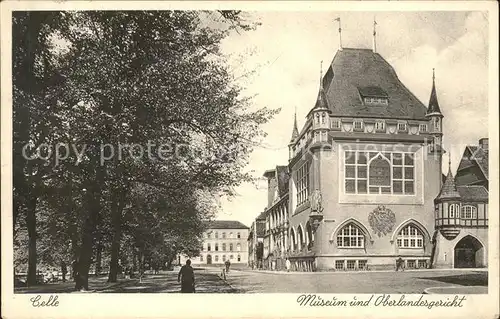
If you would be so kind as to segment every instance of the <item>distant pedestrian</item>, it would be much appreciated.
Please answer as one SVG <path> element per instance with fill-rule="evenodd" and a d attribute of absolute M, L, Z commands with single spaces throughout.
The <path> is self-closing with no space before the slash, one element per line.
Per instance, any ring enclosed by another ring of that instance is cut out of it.
<path fill-rule="evenodd" d="M 66 264 L 63 260 L 61 263 L 62 280 L 64 282 L 66 282 L 66 278 L 67 268 Z"/>
<path fill-rule="evenodd" d="M 229 260 L 228 259 L 225 263 L 226 273 L 229 273 L 229 269 L 231 264 Z"/>
<path fill-rule="evenodd" d="M 397 272 L 400 268 L 403 272 L 404 270 L 404 261 L 400 256 L 396 261 L 396 270 Z"/>
<path fill-rule="evenodd" d="M 287 272 L 289 272 L 291 267 L 291 263 L 289 259 L 287 258 L 285 262 L 285 264 Z"/>
<path fill-rule="evenodd" d="M 195 291 L 195 280 L 194 271 L 192 267 L 191 266 L 191 261 L 187 259 L 186 264 L 187 265 L 182 266 L 178 274 L 178 282 L 181 282 L 181 293 L 194 293 Z"/>

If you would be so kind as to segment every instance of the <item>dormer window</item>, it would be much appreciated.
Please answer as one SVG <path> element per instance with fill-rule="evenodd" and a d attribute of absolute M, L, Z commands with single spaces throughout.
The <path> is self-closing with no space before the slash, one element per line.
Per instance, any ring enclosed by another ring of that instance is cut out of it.
<path fill-rule="evenodd" d="M 386 92 L 379 87 L 375 86 L 370 86 L 368 87 L 358 87 L 358 91 L 362 101 L 364 105 L 370 105 L 374 106 L 379 105 L 388 105 L 388 96 Z"/>
<path fill-rule="evenodd" d="M 353 124 L 354 128 L 354 130 L 358 131 L 362 131 L 363 129 L 363 122 L 360 120 L 355 120 Z"/>
<path fill-rule="evenodd" d="M 367 105 L 387 105 L 388 103 L 388 99 L 386 98 L 374 98 L 368 97 L 364 99 L 364 103 Z"/>
<path fill-rule="evenodd" d="M 385 122 L 383 121 L 376 121 L 375 123 L 375 127 L 376 131 L 385 131 Z"/>
<path fill-rule="evenodd" d="M 407 124 L 405 122 L 402 122 L 398 123 L 398 131 L 402 132 L 406 132 L 407 130 Z"/>
<path fill-rule="evenodd" d="M 422 132 L 427 132 L 428 130 L 427 124 L 420 124 L 419 127 L 419 131 Z"/>

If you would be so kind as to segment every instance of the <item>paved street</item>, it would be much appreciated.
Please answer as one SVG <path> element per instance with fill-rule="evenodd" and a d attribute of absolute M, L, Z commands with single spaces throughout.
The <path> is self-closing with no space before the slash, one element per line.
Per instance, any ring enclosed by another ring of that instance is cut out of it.
<path fill-rule="evenodd" d="M 382 272 L 352 272 L 320 273 L 278 273 L 251 271 L 240 271 L 234 270 L 227 276 L 227 282 L 240 292 L 253 293 L 297 293 L 301 292 L 330 293 L 423 293 L 426 288 L 433 287 L 466 286 L 487 286 L 488 275 L 487 271 L 453 270 L 425 270 L 396 272 L 392 271 Z"/>
<path fill-rule="evenodd" d="M 445 287 L 487 286 L 488 272 L 481 270 L 425 270 L 396 272 L 392 271 L 305 273 L 240 270 L 231 270 L 227 277 L 225 283 L 220 277 L 220 268 L 208 268 L 206 269 L 195 269 L 196 293 L 299 293 L 303 292 L 324 293 L 423 293 L 425 289 L 433 287 Z M 147 275 L 141 282 L 137 279 L 122 279 L 117 283 L 110 284 L 106 282 L 107 277 L 91 278 L 89 284 L 91 290 L 98 293 L 180 293 L 180 285 L 177 281 L 177 272 L 164 272 L 157 275 Z M 80 293 L 73 291 L 74 282 L 49 284 L 27 288 L 17 288 L 15 293 Z"/>

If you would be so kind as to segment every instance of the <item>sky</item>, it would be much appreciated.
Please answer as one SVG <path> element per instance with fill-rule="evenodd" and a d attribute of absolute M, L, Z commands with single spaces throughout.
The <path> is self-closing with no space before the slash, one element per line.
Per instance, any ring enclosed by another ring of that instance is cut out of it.
<path fill-rule="evenodd" d="M 394 68 L 401 81 L 427 106 L 429 100 L 432 82 L 432 69 L 435 68 L 438 99 L 444 117 L 443 128 L 444 132 L 443 143 L 445 150 L 451 151 L 452 173 L 456 170 L 466 144 L 478 144 L 478 139 L 488 135 L 488 17 L 486 12 L 379 12 L 375 13 L 365 12 L 253 12 L 244 14 L 251 21 L 258 21 L 262 24 L 254 31 L 232 34 L 223 42 L 222 51 L 227 55 L 237 77 L 251 73 L 251 75 L 239 78 L 246 95 L 255 95 L 252 106 L 256 109 L 266 107 L 274 109 L 281 108 L 281 112 L 262 128 L 267 134 L 261 146 L 256 148 L 250 157 L 250 163 L 246 169 L 261 178 L 265 170 L 288 163 L 288 145 L 292 130 L 294 113 L 296 110 L 299 130 L 305 122 L 305 116 L 314 105 L 319 87 L 320 60 L 324 73 L 339 47 L 338 22 L 333 20 L 340 16 L 342 27 L 342 47 L 361 48 L 372 48 L 373 38 L 373 19 L 377 20 L 377 50 Z M 238 220 L 249 226 L 267 205 L 267 182 L 262 178 L 258 185 L 243 184 L 236 189 L 238 196 L 221 199 L 217 219 Z M 448 171 L 448 153 L 443 159 L 443 173 Z"/>

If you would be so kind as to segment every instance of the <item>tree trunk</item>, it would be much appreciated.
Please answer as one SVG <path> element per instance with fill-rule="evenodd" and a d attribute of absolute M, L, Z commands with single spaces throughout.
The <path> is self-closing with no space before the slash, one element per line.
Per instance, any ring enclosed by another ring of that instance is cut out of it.
<path fill-rule="evenodd" d="M 37 281 L 36 274 L 37 257 L 36 244 L 36 207 L 37 201 L 36 197 L 31 199 L 28 205 L 27 210 L 27 224 L 29 241 L 28 242 L 28 264 L 27 285 L 36 285 Z"/>
<path fill-rule="evenodd" d="M 111 246 L 111 253 L 110 270 L 108 278 L 108 282 L 117 282 L 119 252 L 120 248 L 122 220 L 122 213 L 125 203 L 125 190 L 113 201 L 112 208 L 112 216 L 113 236 Z"/>
<path fill-rule="evenodd" d="M 101 168 L 101 172 L 97 174 L 98 178 L 90 184 L 87 190 L 87 203 L 89 203 L 89 215 L 88 215 L 83 228 L 82 238 L 80 251 L 80 255 L 78 259 L 78 272 L 75 287 L 76 290 L 88 290 L 88 278 L 90 267 L 92 262 L 95 232 L 97 228 L 98 219 L 101 209 L 100 199 L 101 193 L 101 183 L 100 176 L 102 179 L 103 173 Z"/>
<path fill-rule="evenodd" d="M 95 275 L 96 277 L 99 276 L 102 268 L 101 262 L 102 264 L 102 251 L 103 247 L 100 241 L 97 247 L 96 260 L 95 271 Z"/>

